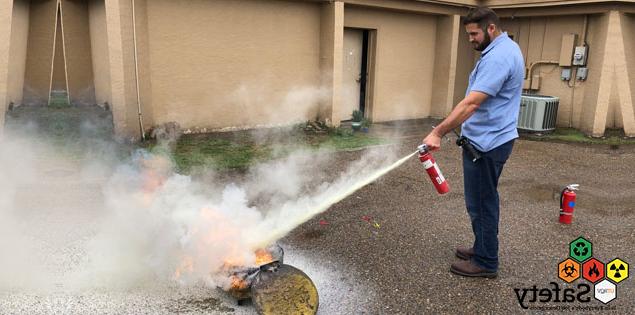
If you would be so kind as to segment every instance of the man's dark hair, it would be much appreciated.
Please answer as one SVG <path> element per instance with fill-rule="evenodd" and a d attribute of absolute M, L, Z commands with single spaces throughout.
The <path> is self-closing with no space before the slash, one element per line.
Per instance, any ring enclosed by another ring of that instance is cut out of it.
<path fill-rule="evenodd" d="M 466 17 L 464 18 L 463 25 L 468 25 L 466 24 L 474 23 L 478 24 L 481 29 L 485 31 L 490 24 L 495 24 L 493 25 L 499 26 L 500 22 L 499 18 L 494 11 L 489 8 L 480 6 L 482 7 L 472 8 L 468 13 Z"/>

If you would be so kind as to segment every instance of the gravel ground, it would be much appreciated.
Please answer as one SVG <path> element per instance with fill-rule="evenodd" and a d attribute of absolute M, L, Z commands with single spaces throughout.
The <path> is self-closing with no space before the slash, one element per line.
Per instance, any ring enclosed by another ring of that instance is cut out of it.
<path fill-rule="evenodd" d="M 567 286 L 557 278 L 557 264 L 568 257 L 568 243 L 582 235 L 593 242 L 593 257 L 606 262 L 618 257 L 629 263 L 634 263 L 635 213 L 634 147 L 622 147 L 614 150 L 607 147 L 535 142 L 519 140 L 500 181 L 501 207 L 500 251 L 501 265 L 498 279 L 468 279 L 450 274 L 449 265 L 456 260 L 453 250 L 457 245 L 469 245 L 472 241 L 471 231 L 462 196 L 461 162 L 458 148 L 448 142 L 434 155 L 451 186 L 450 194 L 438 196 L 417 159 L 412 159 L 372 184 L 368 185 L 295 230 L 280 242 L 286 253 L 285 262 L 301 269 L 313 279 L 320 294 L 320 314 L 353 314 L 492 313 L 503 314 L 527 312 L 558 313 L 543 308 L 565 306 L 577 313 L 595 313 L 583 307 L 604 307 L 600 301 L 565 303 L 529 303 L 534 309 L 524 310 L 519 306 L 514 288 L 548 288 L 551 281 L 570 288 L 587 281 L 578 280 Z M 239 306 L 223 292 L 201 286 L 185 287 L 159 283 L 141 284 L 134 289 L 73 291 L 66 288 L 64 279 L 83 259 L 83 245 L 94 233 L 93 221 L 102 206 L 101 188 L 105 174 L 77 174 L 72 161 L 51 161 L 35 172 L 50 179 L 24 183 L 16 196 L 18 209 L 26 214 L 30 228 L 24 235 L 36 240 L 40 260 L 45 268 L 27 279 L 37 283 L 40 275 L 54 286 L 40 290 L 0 290 L 0 314 L 253 314 L 255 309 L 251 305 Z M 425 121 L 416 124 L 377 126 L 373 132 L 391 135 L 402 143 L 385 147 L 404 155 L 411 153 L 433 122 Z M 571 183 L 581 184 L 573 225 L 558 224 L 558 194 L 562 186 Z M 635 311 L 635 285 L 632 277 L 617 284 L 617 298 L 604 309 L 623 314 Z M 337 153 L 337 162 L 330 171 L 341 170 L 364 154 L 363 150 Z M 69 208 L 87 209 L 81 213 L 67 213 Z"/>
<path fill-rule="evenodd" d="M 522 312 L 514 288 L 547 288 L 552 281 L 564 285 L 557 277 L 558 263 L 567 258 L 569 252 L 568 243 L 582 235 L 594 244 L 592 256 L 606 263 L 617 257 L 629 263 L 635 262 L 635 183 L 633 169 L 635 162 L 635 147 L 623 147 L 613 151 L 607 146 L 587 146 L 526 141 L 516 141 L 513 153 L 504 170 L 499 187 L 501 200 L 500 247 L 501 264 L 498 278 L 493 280 L 464 278 L 449 273 L 449 265 L 456 260 L 453 250 L 457 245 L 470 245 L 473 239 L 462 196 L 462 176 L 459 149 L 449 142 L 434 154 L 451 187 L 451 193 L 438 196 L 418 161 L 413 159 L 335 206 L 315 220 L 304 225 L 286 238 L 287 242 L 338 262 L 366 286 L 375 290 L 370 313 L 376 314 L 461 313 L 491 313 L 506 314 Z M 572 183 L 581 184 L 573 224 L 567 226 L 558 223 L 559 193 L 563 186 Z M 618 313 L 632 313 L 635 308 L 635 283 L 630 277 L 617 285 L 617 299 L 606 305 Z M 398 149 L 405 156 L 420 142 L 423 132 L 430 130 L 431 121 L 420 125 L 401 126 L 402 142 Z M 588 303 L 530 303 L 534 312 L 543 313 L 547 307 L 569 307 L 576 313 L 593 313 L 583 307 L 602 307 L 603 303 L 593 300 Z M 342 163 L 356 158 L 360 153 L 341 153 Z M 361 216 L 369 216 L 380 223 L 380 228 L 374 228 Z M 319 218 L 331 223 L 325 228 L 316 223 Z M 587 281 L 576 280 L 569 288 Z"/>

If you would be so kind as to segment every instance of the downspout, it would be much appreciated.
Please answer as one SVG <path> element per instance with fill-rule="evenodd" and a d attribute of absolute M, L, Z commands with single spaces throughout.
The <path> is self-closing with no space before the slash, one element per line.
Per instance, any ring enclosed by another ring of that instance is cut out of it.
<path fill-rule="evenodd" d="M 55 21 L 53 38 L 52 53 L 51 60 L 50 77 L 49 84 L 48 97 L 47 106 L 51 104 L 51 96 L 53 85 L 53 78 L 55 61 L 57 36 L 58 27 L 57 26 L 60 13 L 59 8 L 59 2 L 56 3 L 55 16 Z"/>
<path fill-rule="evenodd" d="M 59 9 L 59 18 L 61 35 L 64 67 L 65 80 L 66 86 L 67 102 L 70 106 L 71 102 L 70 93 L 70 88 L 68 76 L 68 66 L 66 50 L 64 30 L 63 13 L 63 8 L 61 0 L 60 0 L 58 9 Z"/>
<path fill-rule="evenodd" d="M 139 76 L 138 57 L 137 44 L 136 25 L 135 2 L 135 0 L 131 0 L 132 2 L 132 16 L 133 40 L 134 52 L 135 74 L 135 78 L 137 98 L 138 110 L 138 116 L 139 124 L 141 135 L 141 139 L 145 142 L 145 132 L 143 124 L 143 119 L 142 115 L 140 93 Z"/>

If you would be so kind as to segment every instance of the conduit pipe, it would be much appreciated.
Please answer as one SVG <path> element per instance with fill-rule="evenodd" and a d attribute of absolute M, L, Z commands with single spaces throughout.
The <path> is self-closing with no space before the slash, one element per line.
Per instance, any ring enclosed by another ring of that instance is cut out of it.
<path fill-rule="evenodd" d="M 559 61 L 545 60 L 540 60 L 530 63 L 527 73 L 528 71 L 529 86 L 531 90 L 531 86 L 533 79 L 533 68 L 538 65 L 541 64 L 554 64 L 559 65 Z M 585 15 L 584 19 L 582 35 L 581 36 L 581 41 L 582 45 L 586 45 L 586 38 L 588 26 L 588 15 Z"/>
<path fill-rule="evenodd" d="M 530 63 L 527 73 L 529 81 L 529 90 L 532 90 L 533 72 L 534 67 L 541 64 L 552 64 L 559 65 L 559 61 L 545 60 L 541 60 L 537 61 Z"/>
<path fill-rule="evenodd" d="M 135 74 L 135 78 L 137 98 L 138 110 L 138 116 L 139 124 L 141 135 L 141 139 L 145 142 L 145 132 L 143 124 L 143 119 L 141 107 L 140 91 L 139 78 L 138 55 L 137 46 L 136 23 L 135 0 L 131 0 L 132 6 L 132 17 L 133 39 L 134 52 Z"/>
<path fill-rule="evenodd" d="M 584 45 L 586 45 L 586 39 L 588 27 L 588 13 L 584 18 L 582 35 L 581 42 Z"/>

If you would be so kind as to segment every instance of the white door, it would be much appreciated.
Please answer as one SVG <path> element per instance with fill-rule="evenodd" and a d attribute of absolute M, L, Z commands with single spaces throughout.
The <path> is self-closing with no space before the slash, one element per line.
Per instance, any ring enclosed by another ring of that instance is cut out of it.
<path fill-rule="evenodd" d="M 363 30 L 351 29 L 344 29 L 343 70 L 343 94 L 342 105 L 340 111 L 340 116 L 341 120 L 350 120 L 352 111 L 360 109 L 360 85 L 362 62 L 363 36 Z"/>

